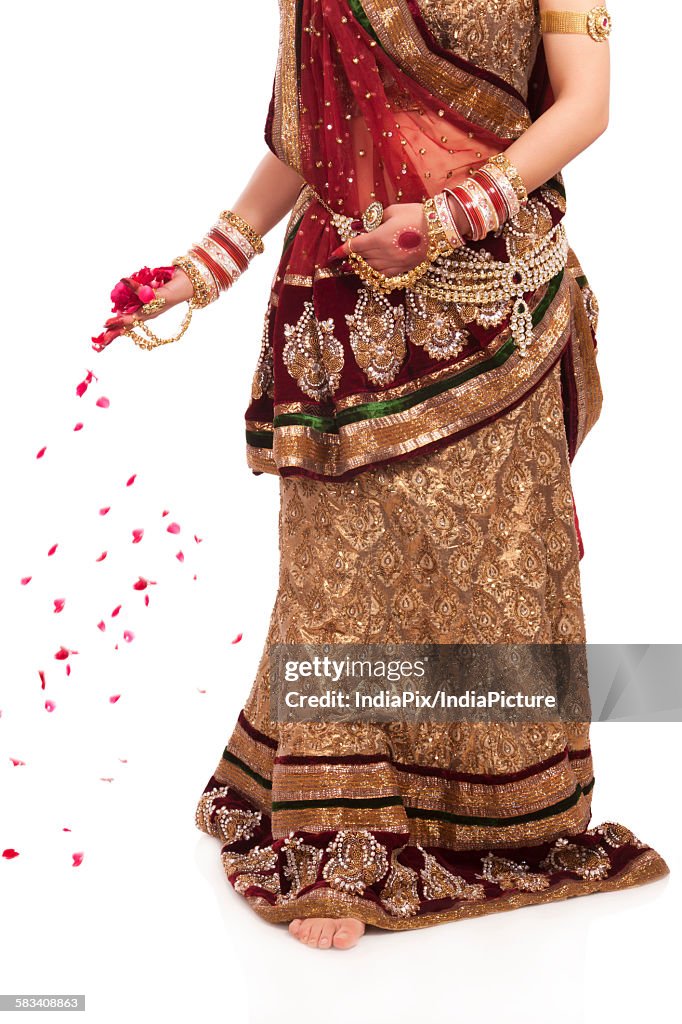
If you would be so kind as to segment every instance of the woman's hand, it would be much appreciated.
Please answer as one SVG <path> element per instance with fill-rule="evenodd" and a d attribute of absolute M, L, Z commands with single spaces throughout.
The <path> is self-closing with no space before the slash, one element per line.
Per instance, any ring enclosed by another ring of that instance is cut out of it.
<path fill-rule="evenodd" d="M 93 346 L 99 352 L 121 334 L 124 328 L 128 327 L 136 320 L 145 322 L 159 316 L 167 310 L 180 303 L 190 300 L 194 293 L 193 285 L 185 272 L 180 267 L 175 267 L 175 271 L 170 281 L 154 289 L 156 297 L 165 300 L 163 308 L 157 312 L 144 315 L 139 312 L 128 314 L 118 313 L 108 318 L 104 325 L 105 331 L 97 338 L 93 338 Z"/>
<path fill-rule="evenodd" d="M 347 256 L 350 250 L 360 255 L 375 269 L 389 277 L 401 275 L 412 269 L 425 259 L 428 248 L 428 229 L 422 204 L 418 203 L 388 205 L 385 209 L 381 224 L 374 230 L 357 235 L 334 251 L 330 256 L 331 261 L 342 259 Z"/>

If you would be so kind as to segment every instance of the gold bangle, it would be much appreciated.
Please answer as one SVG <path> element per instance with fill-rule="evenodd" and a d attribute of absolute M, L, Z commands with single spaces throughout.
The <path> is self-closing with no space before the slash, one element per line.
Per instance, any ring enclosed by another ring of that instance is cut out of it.
<path fill-rule="evenodd" d="M 586 34 L 599 43 L 606 41 L 611 33 L 612 27 L 612 19 L 605 6 L 601 5 L 593 8 L 587 12 L 576 12 L 549 10 L 540 12 L 540 33 L 581 34 Z"/>
<path fill-rule="evenodd" d="M 518 170 L 509 160 L 503 151 L 489 158 L 487 162 L 499 167 L 503 172 L 513 187 L 520 204 L 526 203 L 528 199 L 528 192 L 521 176 Z"/>
<path fill-rule="evenodd" d="M 176 258 L 172 261 L 172 265 L 176 266 L 183 270 L 189 278 L 192 284 L 194 292 L 193 299 L 193 304 L 195 308 L 202 308 L 208 305 L 212 300 L 211 294 L 206 283 L 197 269 L 193 261 L 187 256 L 181 256 Z"/>
<path fill-rule="evenodd" d="M 263 253 L 264 247 L 262 236 L 255 231 L 245 220 L 231 210 L 221 211 L 220 218 L 224 220 L 238 229 L 250 243 L 256 253 Z"/>

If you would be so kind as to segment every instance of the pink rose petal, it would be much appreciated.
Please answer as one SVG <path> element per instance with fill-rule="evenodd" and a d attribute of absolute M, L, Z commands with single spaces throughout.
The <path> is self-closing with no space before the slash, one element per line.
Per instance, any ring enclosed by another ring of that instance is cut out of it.
<path fill-rule="evenodd" d="M 75 431 L 79 431 L 84 428 L 82 427 L 85 425 L 81 422 L 77 422 L 74 427 L 73 430 Z"/>
<path fill-rule="evenodd" d="M 181 550 L 177 552 L 176 557 L 178 561 L 183 562 L 184 562 L 184 555 L 182 551 Z"/>
<path fill-rule="evenodd" d="M 199 693 L 204 694 L 207 692 L 207 691 L 208 690 L 204 689 L 197 688 Z"/>
<path fill-rule="evenodd" d="M 169 515 L 169 510 L 165 510 L 163 511 L 162 512 L 162 517 Z"/>
<path fill-rule="evenodd" d="M 119 758 L 119 761 L 122 763 L 126 764 L 128 763 L 128 759 L 125 759 Z"/>
<path fill-rule="evenodd" d="M 100 556 L 96 559 L 96 562 L 100 562 L 104 560 L 107 556 L 107 551 L 103 551 Z"/>
<path fill-rule="evenodd" d="M 46 446 L 44 446 L 37 452 L 36 457 L 38 459 L 42 458 L 44 455 L 46 450 Z"/>
<path fill-rule="evenodd" d="M 102 515 L 106 515 L 110 509 L 110 506 L 106 506 L 99 509 L 99 514 Z"/>
<path fill-rule="evenodd" d="M 12 761 L 13 766 L 25 766 L 26 764 L 27 763 L 22 760 L 11 757 L 10 758 L 11 763 Z"/>
<path fill-rule="evenodd" d="M 51 556 L 56 552 L 58 545 L 56 542 L 47 552 L 48 556 Z"/>
<path fill-rule="evenodd" d="M 97 624 L 97 628 L 99 628 L 103 633 L 106 629 L 106 626 L 103 620 L 99 620 L 101 621 Z"/>
<path fill-rule="evenodd" d="M 117 694 L 118 695 L 113 695 L 109 697 L 109 703 L 114 704 L 119 700 L 121 695 Z"/>
<path fill-rule="evenodd" d="M 41 682 L 41 689 L 45 691 L 46 681 L 45 674 L 43 670 L 38 670 L 38 672 Z"/>
<path fill-rule="evenodd" d="M 54 655 L 55 659 L 60 660 L 66 660 L 71 652 L 62 645 L 59 650 Z"/>
<path fill-rule="evenodd" d="M 133 539 L 132 543 L 139 543 L 144 535 L 144 529 L 140 528 L 132 530 Z"/>
<path fill-rule="evenodd" d="M 126 486 L 131 486 L 135 480 L 137 474 L 133 474 L 126 482 Z"/>
<path fill-rule="evenodd" d="M 8 848 L 3 850 L 2 854 L 3 858 L 7 859 L 9 860 L 19 856 L 19 852 L 12 848 Z"/>
<path fill-rule="evenodd" d="M 66 832 L 70 832 L 73 830 L 67 827 L 63 827 L 62 830 L 62 831 Z"/>
<path fill-rule="evenodd" d="M 99 781 L 104 781 L 110 783 L 114 781 L 113 777 L 99 777 Z"/>
<path fill-rule="evenodd" d="M 149 595 L 147 594 L 145 594 L 144 600 L 145 606 L 149 607 Z"/>
<path fill-rule="evenodd" d="M 32 578 L 32 576 L 21 577 L 21 584 L 24 585 L 28 584 Z"/>
<path fill-rule="evenodd" d="M 145 590 L 148 585 L 156 585 L 156 581 L 151 580 L 147 580 L 146 578 L 139 576 L 137 581 L 133 585 L 133 589 L 140 591 Z"/>
<path fill-rule="evenodd" d="M 65 605 L 65 599 L 54 599 L 53 604 L 54 602 L 54 613 L 58 613 L 62 611 Z"/>
<path fill-rule="evenodd" d="M 172 522 L 167 528 L 167 532 L 174 534 L 179 534 L 181 529 L 178 523 Z"/>
<path fill-rule="evenodd" d="M 120 604 L 115 607 L 111 613 L 111 617 L 116 617 L 119 613 L 122 607 Z"/>
<path fill-rule="evenodd" d="M 107 408 L 110 406 L 110 402 L 108 398 L 103 396 L 98 398 L 95 404 L 101 408 Z"/>
<path fill-rule="evenodd" d="M 126 642 L 131 642 L 134 638 L 134 633 L 128 630 L 127 630 L 123 632 L 123 637 Z"/>
<path fill-rule="evenodd" d="M 241 641 L 243 636 L 243 633 L 239 632 L 237 635 L 230 643 L 235 644 Z"/>
<path fill-rule="evenodd" d="M 76 852 L 72 854 L 72 859 L 73 863 L 72 866 L 76 867 L 81 865 L 84 857 L 84 852 Z"/>
<path fill-rule="evenodd" d="M 70 676 L 71 672 L 71 667 L 70 663 L 67 663 L 65 667 L 67 677 Z"/>
<path fill-rule="evenodd" d="M 54 702 L 50 700 L 46 700 L 44 705 L 46 710 L 49 712 L 53 712 L 55 710 L 56 706 L 55 702 Z"/>
<path fill-rule="evenodd" d="M 201 543 L 203 539 L 203 538 L 198 537 L 195 533 L 194 538 L 196 543 Z"/>

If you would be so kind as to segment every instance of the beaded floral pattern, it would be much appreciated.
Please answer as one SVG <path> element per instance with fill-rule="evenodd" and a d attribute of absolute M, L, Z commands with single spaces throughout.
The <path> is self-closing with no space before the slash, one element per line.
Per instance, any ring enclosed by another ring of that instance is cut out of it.
<path fill-rule="evenodd" d="M 410 291 L 406 291 L 406 332 L 410 342 L 424 348 L 431 359 L 447 359 L 454 358 L 470 340 L 470 336 L 462 328 L 462 322 L 458 314 L 456 304 L 446 304 Z"/>
<path fill-rule="evenodd" d="M 388 860 L 386 850 L 368 830 L 340 830 L 327 848 L 327 852 L 330 856 L 323 869 L 323 876 L 331 887 L 346 892 L 362 895 L 367 887 L 380 880 L 388 871 Z"/>
<path fill-rule="evenodd" d="M 570 842 L 565 838 L 559 838 L 541 865 L 544 869 L 554 871 L 566 871 L 577 874 L 580 878 L 588 880 L 604 878 L 610 871 L 610 862 L 607 853 L 601 846 L 593 847 L 586 847 Z"/>
<path fill-rule="evenodd" d="M 406 355 L 404 309 L 402 305 L 394 306 L 382 293 L 366 288 L 360 288 L 354 313 L 345 315 L 350 330 L 349 341 L 357 362 L 372 383 L 383 385 L 390 383 L 398 373 Z"/>
<path fill-rule="evenodd" d="M 317 400 L 330 397 L 338 387 L 344 362 L 343 347 L 334 334 L 334 323 L 332 318 L 320 321 L 316 320 L 313 303 L 309 300 L 304 303 L 304 310 L 296 324 L 285 324 L 284 333 L 287 340 L 283 350 L 283 359 L 288 371 L 304 393 Z"/>

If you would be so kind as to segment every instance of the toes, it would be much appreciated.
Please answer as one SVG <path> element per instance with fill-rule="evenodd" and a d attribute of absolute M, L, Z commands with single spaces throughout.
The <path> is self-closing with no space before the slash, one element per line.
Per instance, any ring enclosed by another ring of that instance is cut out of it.
<path fill-rule="evenodd" d="M 312 926 L 312 922 L 309 920 L 304 920 L 302 923 L 297 935 L 297 937 L 301 942 L 307 943 L 310 936 Z"/>
<path fill-rule="evenodd" d="M 334 920 L 326 920 L 323 925 L 318 942 L 318 946 L 321 948 L 329 948 L 332 943 L 335 930 L 335 924 Z"/>
<path fill-rule="evenodd" d="M 365 928 L 364 924 L 357 920 L 354 919 L 350 920 L 343 920 L 338 924 L 333 937 L 333 944 L 335 948 L 342 949 L 349 949 L 356 945 L 359 939 L 364 932 Z"/>
<path fill-rule="evenodd" d="M 302 919 L 294 919 L 289 925 L 289 931 L 293 936 L 298 937 L 299 932 L 302 924 Z"/>
<path fill-rule="evenodd" d="M 317 948 L 325 922 L 324 919 L 314 919 L 312 922 L 310 932 L 307 941 L 307 945 Z"/>

